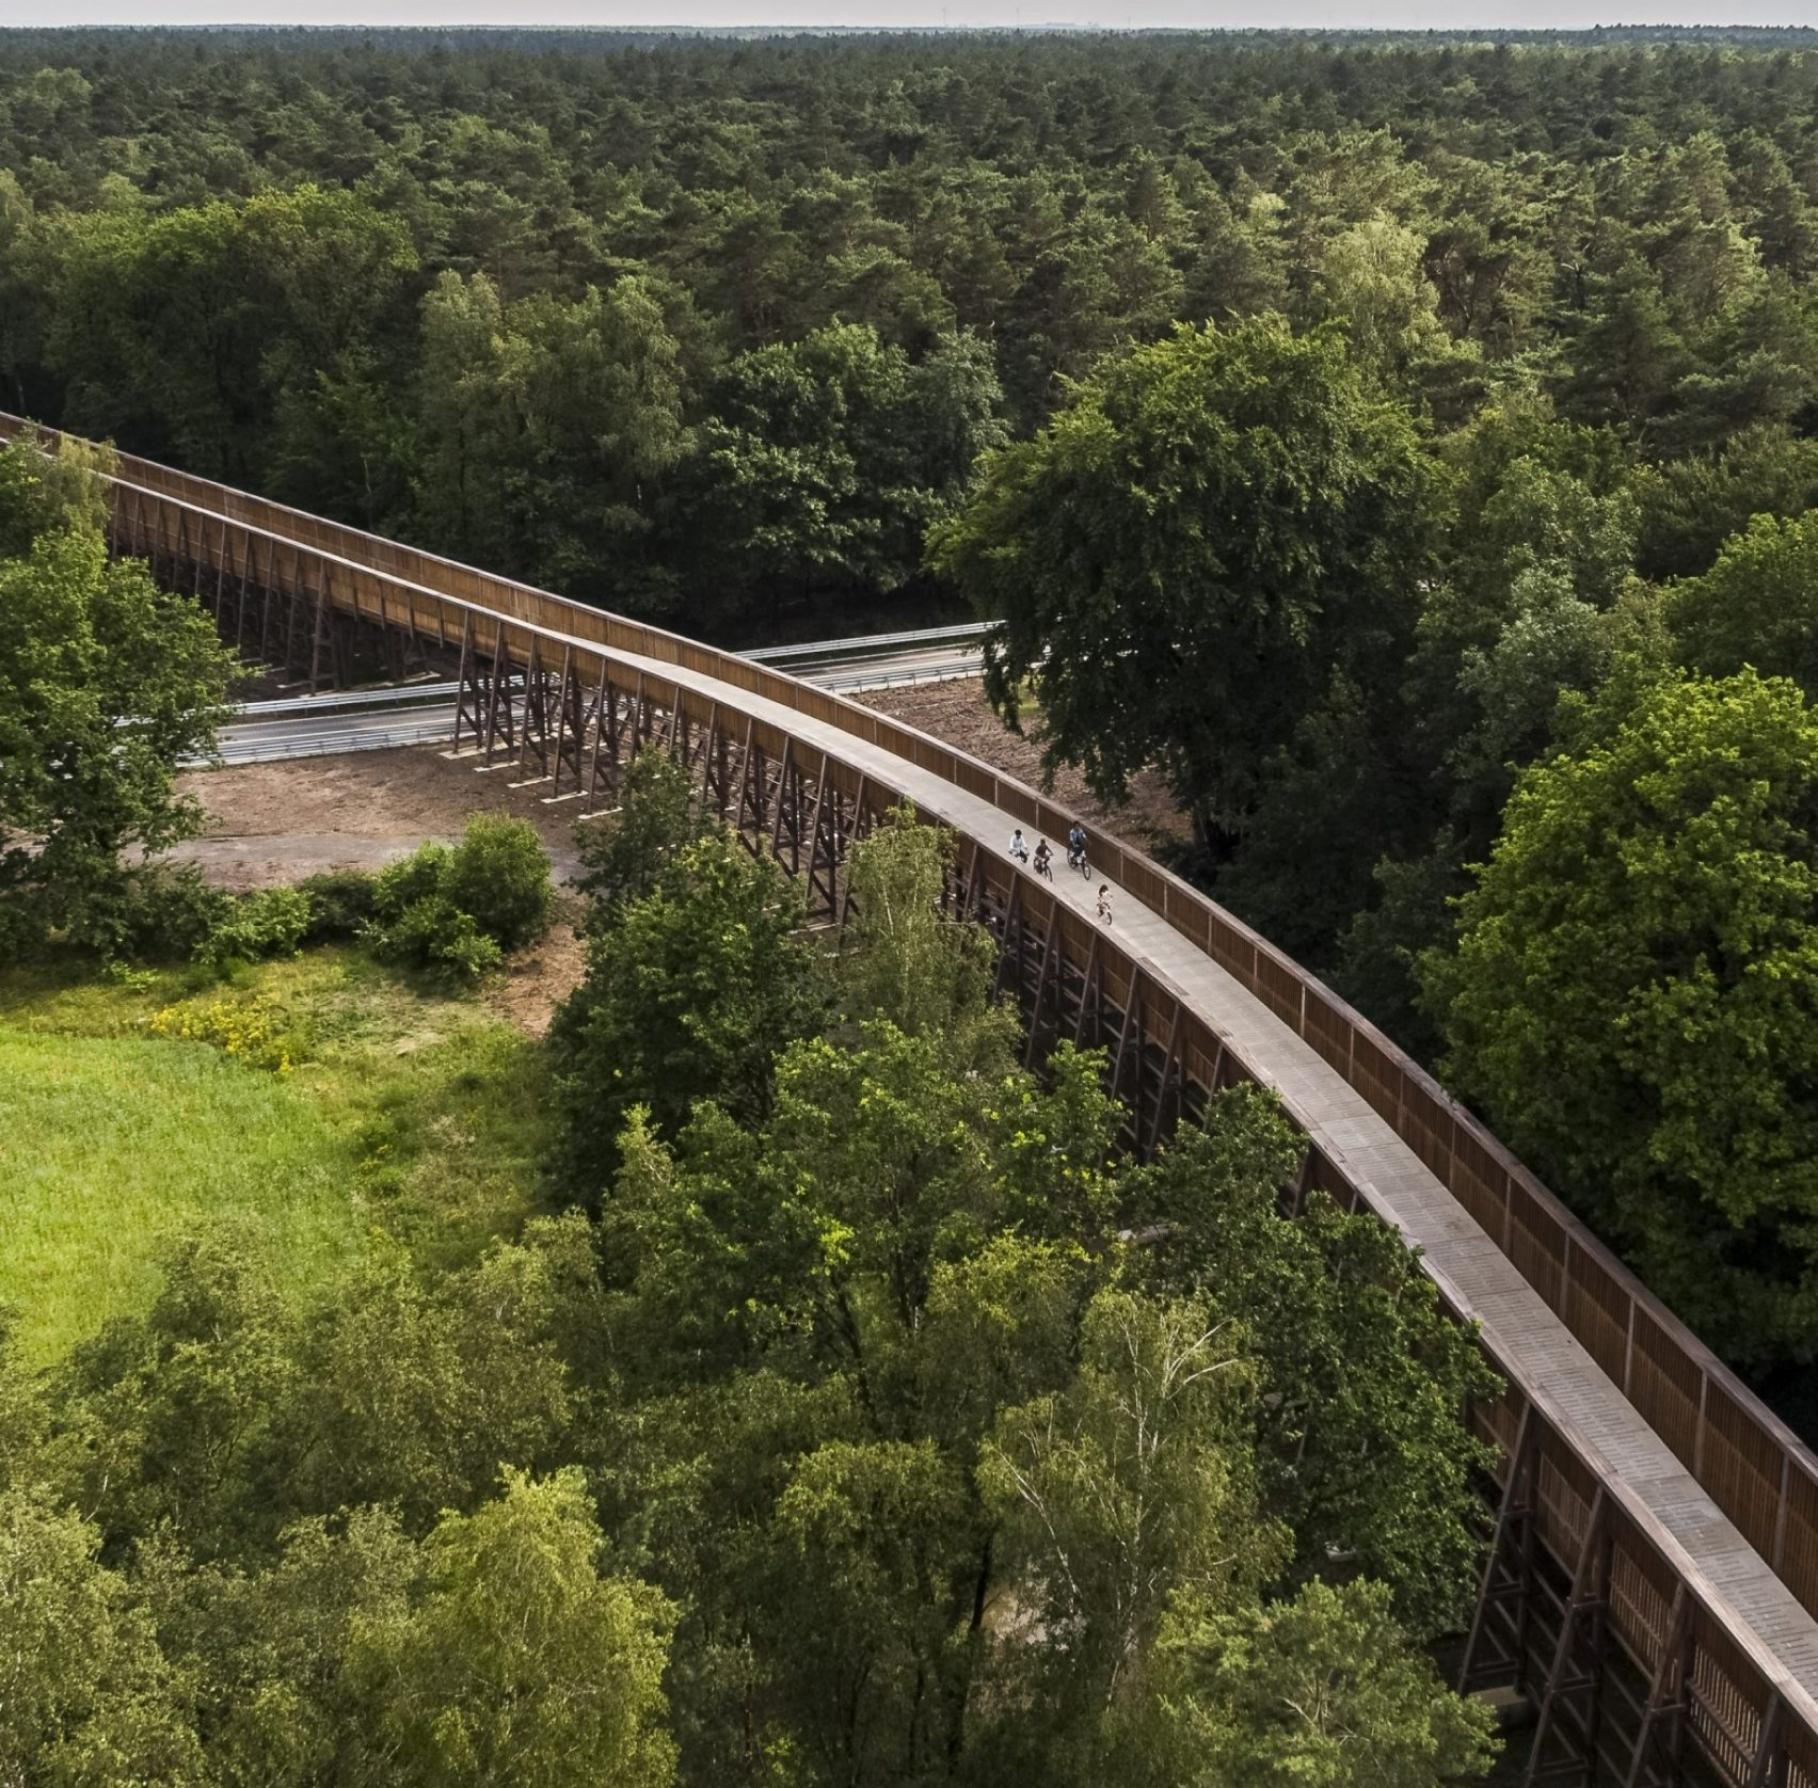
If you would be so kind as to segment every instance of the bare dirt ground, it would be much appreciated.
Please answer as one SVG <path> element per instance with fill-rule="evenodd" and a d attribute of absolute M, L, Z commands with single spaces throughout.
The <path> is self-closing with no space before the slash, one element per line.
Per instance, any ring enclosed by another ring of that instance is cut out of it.
<path fill-rule="evenodd" d="M 572 832 L 579 804 L 544 805 L 534 789 L 510 789 L 507 770 L 482 774 L 469 763 L 449 762 L 437 747 L 425 746 L 199 771 L 180 779 L 210 814 L 207 833 L 172 854 L 198 864 L 212 882 L 238 890 L 289 882 L 334 868 L 376 869 L 432 839 L 453 843 L 473 813 L 505 812 L 530 820 L 547 845 L 558 882 L 571 880 L 580 870 Z M 563 895 L 545 937 L 508 959 L 504 974 L 487 985 L 481 996 L 499 1015 L 533 1036 L 544 1034 L 556 1008 L 582 977 L 585 951 L 573 928 L 581 909 L 576 897 Z"/>
<path fill-rule="evenodd" d="M 924 731 L 1039 789 L 1042 784 L 1040 712 L 1026 708 L 1023 735 L 1010 732 L 987 704 L 982 680 L 967 679 L 882 690 L 857 697 L 865 704 Z M 1185 839 L 1190 827 L 1155 773 L 1145 772 L 1134 779 L 1129 802 L 1114 809 L 1094 798 L 1077 771 L 1065 768 L 1056 774 L 1051 794 L 1056 801 L 1139 850 L 1150 850 L 1157 837 Z"/>
<path fill-rule="evenodd" d="M 541 1037 L 546 1032 L 557 1007 L 582 979 L 586 964 L 585 947 L 575 928 L 582 912 L 580 900 L 571 896 L 560 896 L 550 926 L 543 938 L 507 959 L 505 976 L 486 985 L 483 995 L 488 1005 L 506 1020 L 532 1036 Z"/>
<path fill-rule="evenodd" d="M 207 832 L 178 852 L 224 886 L 245 890 L 341 867 L 378 868 L 429 839 L 454 840 L 471 814 L 496 811 L 518 814 L 533 823 L 548 846 L 559 882 L 579 872 L 573 834 L 576 804 L 544 804 L 535 788 L 512 789 L 509 770 L 481 773 L 469 762 L 450 762 L 437 747 L 422 746 L 192 772 L 180 784 L 200 800 L 210 816 Z M 1039 714 L 1029 714 L 1022 736 L 1008 731 L 990 709 L 979 680 L 964 680 L 878 691 L 864 698 L 868 705 L 922 729 L 1037 787 L 1042 780 Z M 1053 796 L 1094 824 L 1145 850 L 1159 837 L 1184 838 L 1188 825 L 1157 777 L 1149 772 L 1136 778 L 1129 803 L 1112 809 L 1091 796 L 1077 772 L 1063 769 L 1055 776 Z"/>
<path fill-rule="evenodd" d="M 450 762 L 435 747 L 425 746 L 198 771 L 183 776 L 181 786 L 200 800 L 211 818 L 205 835 L 173 854 L 199 864 L 213 881 L 242 890 L 343 867 L 377 868 L 430 839 L 453 841 L 473 813 L 508 812 L 530 820 L 549 848 L 558 879 L 570 879 L 578 867 L 572 830 L 578 804 L 545 805 L 534 789 L 512 790 L 506 781 L 511 771 L 480 772 L 469 762 Z"/>
<path fill-rule="evenodd" d="M 200 800 L 210 816 L 207 832 L 173 854 L 199 865 L 212 882 L 239 890 L 287 882 L 335 868 L 379 868 L 431 838 L 452 843 L 475 812 L 508 812 L 530 820 L 545 841 L 559 882 L 572 880 L 580 869 L 573 838 L 576 804 L 545 805 L 535 789 L 511 789 L 506 770 L 483 774 L 469 762 L 451 762 L 431 745 L 193 772 L 180 785 Z M 980 681 L 958 681 L 874 692 L 867 703 L 1038 787 L 1041 782 L 1039 716 L 1030 715 L 1027 735 L 1011 734 L 991 711 Z M 580 905 L 564 896 L 546 938 L 515 957 L 485 996 L 500 1014 L 532 1034 L 542 1035 L 556 1006 L 582 975 L 585 952 L 573 929 Z M 1138 777 L 1128 804 L 1112 809 L 1090 796 L 1077 772 L 1061 771 L 1052 794 L 1092 823 L 1144 850 L 1159 836 L 1184 837 L 1187 825 L 1155 776 Z"/>

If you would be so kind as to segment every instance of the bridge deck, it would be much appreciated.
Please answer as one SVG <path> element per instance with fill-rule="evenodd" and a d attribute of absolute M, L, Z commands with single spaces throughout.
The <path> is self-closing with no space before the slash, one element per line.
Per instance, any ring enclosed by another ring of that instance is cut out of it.
<path fill-rule="evenodd" d="M 1308 1135 L 1361 1186 L 1369 1206 L 1423 1252 L 1424 1265 L 1457 1311 L 1480 1322 L 1499 1362 L 1554 1425 L 1607 1466 L 1606 1492 L 1659 1527 L 1681 1573 L 1702 1592 L 1764 1674 L 1804 1718 L 1818 1723 L 1818 1621 L 1811 1616 L 1485 1231 L 1358 1091 L 1260 1001 L 1156 913 L 1125 893 L 1113 902 L 1118 942 L 1211 1026 L 1263 1084 L 1270 1085 Z M 913 799 L 920 810 L 975 838 L 1007 840 L 1013 822 L 995 805 L 848 732 L 667 661 L 615 651 L 628 667 L 733 703 Z M 1090 919 L 1101 875 L 1084 880 L 1061 861 L 1053 891 Z"/>

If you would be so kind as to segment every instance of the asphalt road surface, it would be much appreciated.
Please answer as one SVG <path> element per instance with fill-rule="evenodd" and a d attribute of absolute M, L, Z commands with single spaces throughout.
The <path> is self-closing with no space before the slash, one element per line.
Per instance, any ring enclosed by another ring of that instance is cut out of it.
<path fill-rule="evenodd" d="M 227 764 L 261 762 L 451 740 L 457 711 L 453 700 L 423 701 L 416 691 L 370 691 L 370 701 L 386 704 L 352 711 L 346 694 L 259 704 L 243 718 L 224 726 L 219 733 L 219 760 Z M 983 658 L 976 645 L 947 645 L 931 642 L 921 646 L 904 646 L 870 657 L 857 656 L 797 671 L 804 680 L 841 693 L 981 675 Z"/>

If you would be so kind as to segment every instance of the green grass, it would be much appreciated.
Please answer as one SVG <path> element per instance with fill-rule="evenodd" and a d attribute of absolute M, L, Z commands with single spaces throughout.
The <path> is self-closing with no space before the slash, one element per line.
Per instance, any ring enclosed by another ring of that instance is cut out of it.
<path fill-rule="evenodd" d="M 126 1038 L 61 1037 L 0 1028 L 0 1234 L 0 1298 L 23 1309 L 21 1342 L 28 1357 L 46 1359 L 95 1328 L 105 1314 L 142 1307 L 156 1289 L 153 1255 L 162 1236 L 201 1219 L 228 1215 L 253 1223 L 300 1285 L 315 1281 L 351 1250 L 357 1234 L 352 1151 L 308 1095 L 277 1076 L 242 1067 L 208 1046 Z"/>
<path fill-rule="evenodd" d="M 217 988 L 174 973 L 113 982 L 71 963 L 0 976 L 0 1300 L 19 1307 L 25 1356 L 48 1362 L 111 1316 L 141 1309 L 156 1291 L 158 1250 L 170 1235 L 221 1216 L 248 1224 L 266 1241 L 286 1283 L 301 1294 L 336 1273 L 376 1229 L 402 1240 L 424 1263 L 453 1266 L 517 1226 L 532 1207 L 542 1138 L 542 1052 L 475 1001 L 411 987 L 353 950 L 324 950 L 262 967 Z M 282 1075 L 246 1065 L 210 1045 L 150 1037 L 145 1025 L 158 1009 L 188 997 L 268 1000 L 293 1046 L 294 1068 Z"/>

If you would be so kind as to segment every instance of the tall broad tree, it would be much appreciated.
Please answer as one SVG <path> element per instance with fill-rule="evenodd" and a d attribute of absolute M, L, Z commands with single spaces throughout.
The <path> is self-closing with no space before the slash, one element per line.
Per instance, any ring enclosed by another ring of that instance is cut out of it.
<path fill-rule="evenodd" d="M 194 833 L 200 810 L 175 790 L 175 770 L 185 759 L 211 749 L 233 670 L 207 616 L 191 601 L 159 591 L 141 564 L 108 560 L 97 491 L 85 466 L 75 459 L 47 460 L 29 441 L 0 450 L 0 715 L 0 951 L 25 947 L 52 925 L 69 927 L 104 947 L 109 941 L 109 899 L 123 884 L 122 854 L 130 845 L 152 854 Z"/>
<path fill-rule="evenodd" d="M 1013 721 L 1028 702 L 1040 708 L 1048 763 L 1078 762 L 1101 793 L 1121 794 L 1135 770 L 1158 763 L 1206 841 L 1227 844 L 1249 823 L 1265 766 L 1344 666 L 1369 690 L 1385 685 L 1409 635 L 1430 548 L 1430 474 L 1408 411 L 1376 392 L 1333 327 L 1298 335 L 1273 316 L 1230 326 L 1180 327 L 1166 340 L 1111 360 L 1040 433 L 989 458 L 977 495 L 933 537 L 933 562 L 1003 625 L 986 654 L 991 697 Z"/>
<path fill-rule="evenodd" d="M 1812 1011 L 1818 996 L 1818 723 L 1795 685 L 1745 672 L 1722 681 L 1669 676 L 1634 696 L 1617 682 L 1581 720 L 1567 750 L 1521 776 L 1490 859 L 1460 904 L 1457 947 L 1424 958 L 1425 991 L 1448 1039 L 1450 1076 L 1604 1233 L 1623 1245 L 1649 1284 L 1733 1358 L 1755 1362 L 1818 1357 L 1818 1100 Z"/>
<path fill-rule="evenodd" d="M 619 1132 L 632 1108 L 643 1105 L 666 1132 L 682 1126 L 695 1100 L 714 1097 L 744 1117 L 759 1114 L 769 1103 L 776 1056 L 789 1042 L 816 1029 L 826 1013 L 824 987 L 812 945 L 801 935 L 802 897 L 773 863 L 752 857 L 726 828 L 717 828 L 674 850 L 649 892 L 591 921 L 587 975 L 556 1014 L 551 1033 L 558 1063 L 555 1088 L 563 1119 L 561 1175 L 571 1193 L 589 1200 L 599 1197 L 616 1166 Z"/>
<path fill-rule="evenodd" d="M 1764 513 L 1755 517 L 1746 530 L 1725 542 L 1712 566 L 1700 576 L 1682 580 L 1669 588 L 1665 599 L 1666 621 L 1687 664 L 1709 675 L 1728 675 L 1749 664 L 1764 675 L 1791 676 L 1810 698 L 1818 694 L 1818 510 L 1788 520 Z"/>
<path fill-rule="evenodd" d="M 100 1563 L 101 1532 L 77 1513 L 59 1507 L 49 1494 L 20 1486 L 0 1494 L 0 1779 L 9 1783 L 54 1782 L 83 1788 L 127 1780 L 154 1788 L 183 1788 L 204 1779 L 201 1751 L 183 1708 L 184 1686 L 160 1652 L 152 1622 L 125 1577 Z"/>
<path fill-rule="evenodd" d="M 925 530 L 962 497 L 978 455 L 1002 441 L 1001 396 L 990 350 L 973 334 L 944 335 L 918 362 L 867 325 L 834 323 L 794 341 L 751 350 L 729 363 L 712 396 L 713 413 L 701 427 L 700 503 L 712 537 L 704 560 L 727 587 L 782 597 L 824 586 L 875 593 L 896 591 L 920 569 Z"/>
<path fill-rule="evenodd" d="M 539 1479 L 506 1469 L 503 1494 L 471 1515 L 448 1514 L 425 1543 L 426 1591 L 413 1609 L 354 1619 L 348 1666 L 368 1708 L 365 1756 L 381 1780 L 446 1788 L 489 1788 L 509 1782 L 537 1782 L 551 1788 L 664 1788 L 675 1776 L 675 1749 L 665 1728 L 662 1685 L 674 1612 L 642 1582 L 601 1573 L 603 1540 L 578 1469 Z"/>

